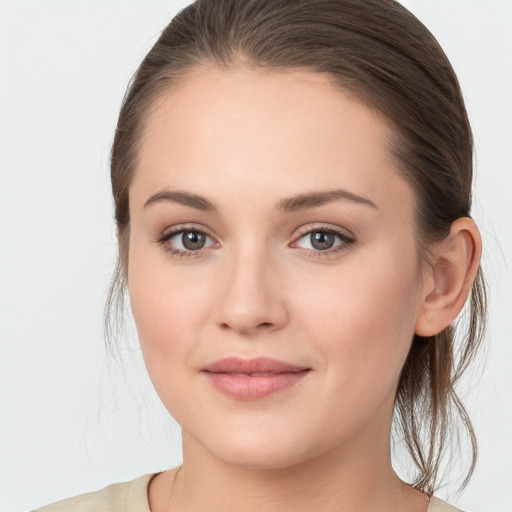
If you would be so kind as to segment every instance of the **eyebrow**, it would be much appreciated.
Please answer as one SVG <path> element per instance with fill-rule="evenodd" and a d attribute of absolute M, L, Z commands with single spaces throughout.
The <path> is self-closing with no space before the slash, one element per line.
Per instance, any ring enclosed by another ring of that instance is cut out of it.
<path fill-rule="evenodd" d="M 344 189 L 337 189 L 335 190 L 303 194 L 284 200 L 279 203 L 279 210 L 283 212 L 294 212 L 318 207 L 330 202 L 337 201 L 346 201 L 369 206 L 373 208 L 378 209 L 375 203 L 369 199 L 355 194 Z"/>
<path fill-rule="evenodd" d="M 368 206 L 377 209 L 377 206 L 369 199 L 355 194 L 344 189 L 335 189 L 337 190 L 315 192 L 302 194 L 283 200 L 278 203 L 278 210 L 284 213 L 300 211 L 315 208 L 334 201 L 347 201 Z M 196 194 L 180 191 L 173 191 L 165 189 L 154 194 L 145 202 L 144 208 L 150 205 L 161 202 L 168 202 L 181 204 L 205 212 L 217 212 L 215 205 L 205 198 Z"/>
<path fill-rule="evenodd" d="M 153 195 L 144 203 L 144 208 L 150 205 L 160 202 L 171 202 L 181 204 L 201 211 L 210 212 L 216 212 L 217 210 L 215 206 L 209 201 L 200 195 L 179 191 L 163 190 Z"/>

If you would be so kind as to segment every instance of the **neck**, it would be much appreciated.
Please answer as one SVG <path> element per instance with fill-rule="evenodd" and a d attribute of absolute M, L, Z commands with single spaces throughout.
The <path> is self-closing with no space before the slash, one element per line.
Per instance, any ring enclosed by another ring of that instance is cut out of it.
<path fill-rule="evenodd" d="M 266 510 L 274 512 L 304 512 L 313 510 L 327 512 L 345 510 L 425 512 L 428 504 L 427 497 L 403 483 L 392 470 L 388 443 L 383 443 L 372 452 L 365 446 L 352 442 L 349 451 L 342 447 L 329 453 L 282 468 L 263 469 L 234 466 L 214 457 L 185 433 L 183 439 L 184 463 L 170 490 L 170 474 L 167 480 L 167 497 L 165 506 L 151 506 L 152 512 L 171 511 L 222 510 L 226 512 L 243 510 L 247 512 Z M 366 436 L 362 436 L 362 444 Z"/>

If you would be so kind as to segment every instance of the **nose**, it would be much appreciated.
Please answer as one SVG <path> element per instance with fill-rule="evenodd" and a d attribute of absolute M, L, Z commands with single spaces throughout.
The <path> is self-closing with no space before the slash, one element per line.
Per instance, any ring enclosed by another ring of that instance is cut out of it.
<path fill-rule="evenodd" d="M 288 311 L 286 305 L 286 294 L 281 285 L 280 273 L 275 262 L 274 263 L 260 253 L 256 254 L 251 251 L 244 251 L 225 262 L 224 272 L 219 276 L 222 282 L 217 299 L 217 323 L 222 329 L 231 330 L 241 335 L 250 336 L 260 333 L 267 333 L 280 329 L 288 323 Z"/>

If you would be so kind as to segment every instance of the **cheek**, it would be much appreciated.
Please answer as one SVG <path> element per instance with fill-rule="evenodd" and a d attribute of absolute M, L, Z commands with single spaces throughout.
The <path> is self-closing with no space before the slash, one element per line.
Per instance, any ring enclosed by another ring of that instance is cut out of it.
<path fill-rule="evenodd" d="M 213 294 L 209 281 L 196 274 L 192 275 L 192 266 L 177 267 L 169 264 L 166 258 L 150 247 L 148 248 L 134 243 L 131 248 L 128 276 L 130 302 L 145 362 L 151 378 L 158 388 L 158 381 L 168 378 L 171 365 L 175 371 L 183 366 L 188 359 L 187 355 L 194 349 L 197 334 L 210 316 L 208 298 Z"/>
<path fill-rule="evenodd" d="M 403 259 L 395 259 L 392 254 L 383 254 L 376 262 L 365 264 L 361 259 L 355 266 L 349 265 L 315 282 L 314 292 L 298 291 L 297 296 L 303 297 L 300 315 L 306 323 L 305 331 L 316 340 L 327 368 L 331 386 L 344 390 L 352 389 L 351 397 L 357 402 L 364 396 L 372 400 L 385 391 L 390 391 L 397 382 L 412 341 L 418 305 L 418 294 L 415 259 L 411 258 L 409 263 Z"/>

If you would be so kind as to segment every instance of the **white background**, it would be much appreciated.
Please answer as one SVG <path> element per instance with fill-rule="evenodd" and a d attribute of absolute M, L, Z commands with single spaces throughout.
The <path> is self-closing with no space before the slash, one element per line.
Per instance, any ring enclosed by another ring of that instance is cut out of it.
<path fill-rule="evenodd" d="M 121 364 L 105 361 L 102 326 L 102 310 L 115 252 L 108 168 L 108 155 L 120 102 L 129 78 L 162 29 L 186 1 L 109 1 L 0 0 L 0 512 L 21 512 L 59 499 L 180 464 L 180 431 L 160 405 L 146 377 L 135 340 L 121 347 Z M 491 294 L 490 329 L 484 351 L 470 378 L 466 398 L 479 437 L 481 450 L 479 466 L 469 487 L 459 496 L 450 485 L 438 493 L 469 512 L 512 512 L 512 285 L 510 261 L 512 254 L 512 0 L 403 0 L 440 40 L 459 76 L 475 134 L 477 155 L 474 215 L 481 228 L 485 245 L 484 263 Z"/>

